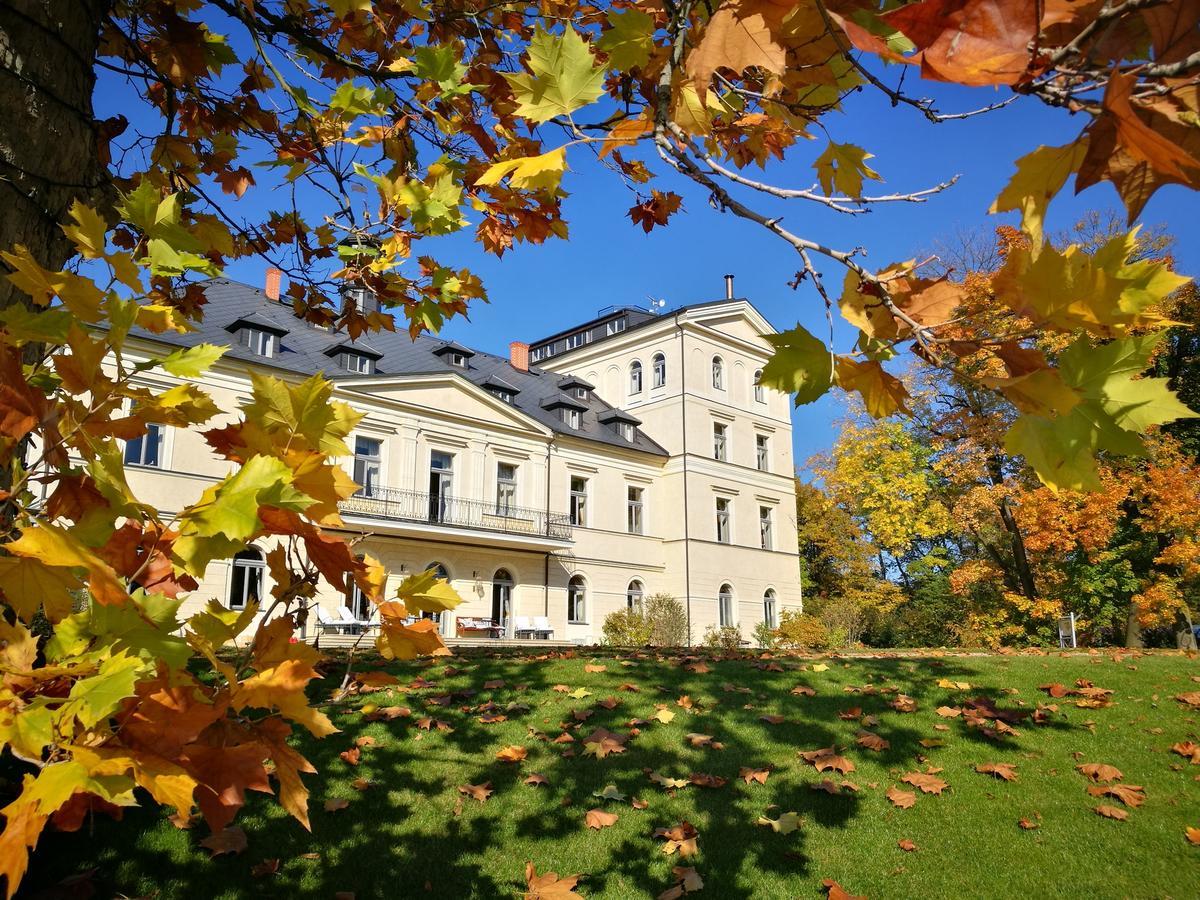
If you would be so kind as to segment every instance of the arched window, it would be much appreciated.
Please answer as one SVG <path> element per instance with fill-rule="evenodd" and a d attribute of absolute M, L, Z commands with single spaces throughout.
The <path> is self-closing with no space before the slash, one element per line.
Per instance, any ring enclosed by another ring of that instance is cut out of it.
<path fill-rule="evenodd" d="M 753 388 L 753 394 L 755 402 L 766 403 L 765 390 L 761 382 L 762 374 L 762 370 L 760 369 L 755 371 L 753 378 L 754 383 Z"/>
<path fill-rule="evenodd" d="M 584 578 L 579 575 L 571 577 L 568 585 L 567 598 L 567 613 L 568 623 L 586 624 L 586 586 Z"/>
<path fill-rule="evenodd" d="M 627 588 L 627 608 L 630 610 L 637 610 L 641 612 L 644 595 L 644 588 L 643 583 L 639 580 L 635 579 L 630 582 Z"/>
<path fill-rule="evenodd" d="M 371 611 L 369 598 L 352 578 L 347 576 L 348 588 L 345 597 L 345 605 L 356 620 L 360 622 L 365 622 L 369 620 Z M 365 558 L 360 555 L 356 558 L 361 561 Z"/>
<path fill-rule="evenodd" d="M 656 353 L 653 357 L 653 380 L 652 387 L 657 388 L 665 386 L 667 377 L 666 360 L 665 355 L 661 353 Z"/>
<path fill-rule="evenodd" d="M 636 360 L 631 363 L 629 370 L 629 394 L 638 394 L 642 393 L 643 379 L 642 364 Z"/>
<path fill-rule="evenodd" d="M 767 589 L 764 594 L 763 601 L 763 621 L 769 628 L 774 628 L 778 627 L 778 619 L 776 593 L 773 589 Z"/>
<path fill-rule="evenodd" d="M 712 385 L 715 390 L 725 390 L 724 368 L 723 359 L 719 356 L 714 356 L 712 360 Z"/>
<path fill-rule="evenodd" d="M 504 569 L 499 569 L 493 574 L 492 605 L 492 620 L 495 625 L 501 628 L 505 628 L 512 613 L 512 603 L 513 579 L 510 573 Z"/>
<path fill-rule="evenodd" d="M 249 602 L 258 602 L 262 594 L 262 583 L 264 564 L 262 552 L 254 547 L 249 547 L 235 555 L 233 559 L 228 602 L 231 610 L 243 610 Z"/>
<path fill-rule="evenodd" d="M 730 584 L 726 583 L 721 585 L 718 596 L 718 618 L 720 627 L 731 626 L 735 624 L 734 616 L 733 590 Z"/>

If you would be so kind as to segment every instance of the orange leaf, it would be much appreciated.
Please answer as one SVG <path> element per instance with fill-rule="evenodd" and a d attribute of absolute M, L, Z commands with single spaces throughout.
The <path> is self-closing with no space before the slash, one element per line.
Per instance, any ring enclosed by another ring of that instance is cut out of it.
<path fill-rule="evenodd" d="M 592 809 L 586 813 L 585 822 L 587 827 L 598 830 L 612 825 L 616 823 L 618 819 L 618 815 L 613 813 L 608 813 L 601 809 Z"/>

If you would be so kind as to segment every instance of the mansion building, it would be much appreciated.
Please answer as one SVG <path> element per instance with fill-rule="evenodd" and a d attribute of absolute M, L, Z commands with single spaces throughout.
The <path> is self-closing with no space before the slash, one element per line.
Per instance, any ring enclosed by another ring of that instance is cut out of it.
<path fill-rule="evenodd" d="M 230 345 L 231 349 L 199 380 L 221 409 L 234 410 L 249 397 L 251 370 L 297 382 L 321 371 L 334 383 L 334 397 L 365 415 L 347 442 L 354 454 L 343 462 L 362 490 L 342 505 L 343 528 L 388 570 L 388 595 L 405 576 L 437 567 L 464 600 L 439 620 L 444 637 L 512 638 L 536 621 L 541 636 L 584 644 L 601 641 L 604 617 L 659 592 L 675 596 L 687 609 L 694 643 L 712 626 L 736 625 L 748 640 L 759 623 L 777 624 L 781 610 L 801 608 L 789 396 L 757 384 L 775 330 L 747 300 L 734 298 L 730 276 L 724 298 L 658 314 L 634 307 L 610 308 L 591 320 L 535 341 L 512 343 L 507 359 L 436 337 L 380 332 L 357 339 L 301 321 L 280 294 L 280 270 L 271 269 L 264 290 L 220 277 L 206 282 L 205 321 L 195 333 L 162 335 L 134 332 L 126 353 L 207 343 Z M 215 457 L 196 430 L 152 426 L 147 435 L 125 444 L 128 480 L 138 496 L 170 517 L 228 471 L 229 462 Z M 265 545 L 211 564 L 182 609 L 184 616 L 214 597 L 235 610 L 265 591 Z M 320 617 L 310 615 L 306 628 L 311 639 L 322 621 L 370 618 L 370 609 L 356 589 L 344 597 L 323 584 Z M 158 369 L 142 377 L 152 390 L 166 390 L 180 381 Z M 369 308 L 374 298 L 364 292 L 347 292 L 347 300 Z"/>

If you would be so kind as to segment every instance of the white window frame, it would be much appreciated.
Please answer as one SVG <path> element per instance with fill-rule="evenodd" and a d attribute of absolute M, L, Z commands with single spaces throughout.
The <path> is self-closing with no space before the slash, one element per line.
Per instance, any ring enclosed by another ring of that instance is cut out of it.
<path fill-rule="evenodd" d="M 564 406 L 560 408 L 560 419 L 570 428 L 578 431 L 581 427 L 581 411 L 570 407 Z"/>
<path fill-rule="evenodd" d="M 346 351 L 338 354 L 340 367 L 349 372 L 357 374 L 373 374 L 374 370 L 374 360 L 370 357 L 364 354 Z"/>
<path fill-rule="evenodd" d="M 467 358 L 465 354 L 455 351 L 451 351 L 446 354 L 446 358 L 450 365 L 460 368 L 467 368 Z"/>
<path fill-rule="evenodd" d="M 496 490 L 496 515 L 510 516 L 517 505 L 518 477 L 518 468 L 516 464 L 501 461 L 497 463 Z M 506 476 L 506 469 L 511 474 Z"/>
<path fill-rule="evenodd" d="M 589 505 L 588 501 L 589 487 L 589 479 L 582 476 L 571 475 L 569 483 L 569 520 L 572 525 L 578 527 L 588 527 Z M 582 489 L 576 489 L 576 483 L 582 484 Z"/>
<path fill-rule="evenodd" d="M 716 497 L 714 506 L 715 510 L 716 541 L 720 543 L 732 544 L 732 499 L 725 497 Z"/>
<path fill-rule="evenodd" d="M 606 325 L 606 332 L 607 336 L 612 336 L 620 333 L 624 331 L 626 326 L 626 321 L 623 317 L 609 321 Z"/>
<path fill-rule="evenodd" d="M 258 554 L 257 560 L 249 559 L 238 559 L 236 555 L 231 561 L 229 586 L 226 597 L 228 608 L 232 610 L 242 610 L 246 608 L 252 582 L 251 571 L 256 573 L 258 593 L 258 600 L 262 599 L 266 567 L 262 551 L 252 545 L 241 553 L 252 551 Z M 238 569 L 245 570 L 242 579 L 240 601 L 235 602 L 234 591 L 238 578 Z"/>
<path fill-rule="evenodd" d="M 166 468 L 167 426 L 160 423 L 148 423 L 146 434 L 126 441 L 123 451 L 123 460 L 126 465 L 148 468 L 162 469 Z M 153 432 L 154 436 L 155 455 L 153 462 L 146 462 L 148 441 Z M 132 448 L 137 448 L 137 459 L 131 459 Z"/>
<path fill-rule="evenodd" d="M 277 348 L 278 336 L 266 330 L 249 326 L 245 326 L 237 329 L 237 339 L 239 344 L 247 349 L 253 354 L 267 358 L 274 358 Z"/>
<path fill-rule="evenodd" d="M 645 535 L 645 505 L 644 501 L 645 493 L 645 488 L 637 485 L 627 485 L 627 532 L 631 534 Z"/>
<path fill-rule="evenodd" d="M 758 470 L 766 472 L 770 471 L 770 439 L 768 435 L 760 434 L 756 434 L 756 466 Z"/>
<path fill-rule="evenodd" d="M 569 580 L 567 588 L 567 619 L 569 624 L 587 625 L 587 582 L 582 576 L 576 575 Z"/>
<path fill-rule="evenodd" d="M 667 367 L 665 354 L 660 352 L 655 354 L 652 359 L 652 387 L 658 389 L 666 386 L 667 380 Z"/>
<path fill-rule="evenodd" d="M 633 579 L 628 584 L 626 593 L 627 609 L 642 611 L 645 595 L 645 590 L 644 583 L 639 579 Z"/>
<path fill-rule="evenodd" d="M 587 341 L 586 332 L 577 332 L 570 335 L 566 338 L 568 350 L 575 349 L 584 345 Z"/>
<path fill-rule="evenodd" d="M 778 614 L 778 605 L 777 594 L 773 588 L 769 588 L 764 592 L 763 599 L 763 620 L 766 625 L 771 628 L 777 628 L 779 623 Z"/>
<path fill-rule="evenodd" d="M 729 428 L 727 423 L 717 422 L 713 422 L 713 459 L 720 461 L 727 461 L 729 453 Z"/>
<path fill-rule="evenodd" d="M 768 551 L 773 550 L 773 544 L 774 532 L 773 525 L 774 511 L 772 507 L 760 505 L 759 509 L 760 539 L 760 548 Z"/>
<path fill-rule="evenodd" d="M 575 388 L 575 395 L 578 400 L 589 400 L 589 389 L 580 386 Z"/>
<path fill-rule="evenodd" d="M 761 384 L 762 370 L 760 369 L 755 371 L 754 375 L 753 394 L 755 401 L 761 403 L 766 404 L 765 387 Z"/>
<path fill-rule="evenodd" d="M 725 391 L 725 380 L 724 363 L 721 356 L 717 355 L 712 358 L 712 385 L 715 390 Z"/>
<path fill-rule="evenodd" d="M 634 395 L 642 393 L 643 387 L 643 370 L 642 365 L 639 360 L 635 360 L 630 364 L 629 371 L 629 394 Z"/>
<path fill-rule="evenodd" d="M 736 625 L 736 606 L 732 586 L 728 583 L 723 583 L 719 589 L 718 594 L 718 625 L 723 628 Z"/>
<path fill-rule="evenodd" d="M 355 435 L 352 478 L 360 486 L 356 496 L 367 497 L 377 496 L 381 486 L 382 474 L 383 440 L 365 435 Z M 375 453 L 360 451 L 360 442 L 374 445 Z"/>

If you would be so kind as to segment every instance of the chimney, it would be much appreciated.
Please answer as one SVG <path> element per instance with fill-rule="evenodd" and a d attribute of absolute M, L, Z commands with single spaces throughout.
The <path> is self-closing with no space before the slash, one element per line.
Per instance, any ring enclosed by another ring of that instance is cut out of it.
<path fill-rule="evenodd" d="M 725 295 L 726 299 L 734 299 L 734 274 L 727 274 L 724 276 L 725 284 Z"/>
<path fill-rule="evenodd" d="M 265 281 L 265 293 L 268 298 L 273 301 L 279 301 L 282 273 L 280 269 L 276 267 L 271 267 L 266 270 Z"/>
<path fill-rule="evenodd" d="M 516 369 L 520 371 L 528 371 L 529 367 L 529 344 L 515 341 L 510 343 L 510 364 Z"/>

